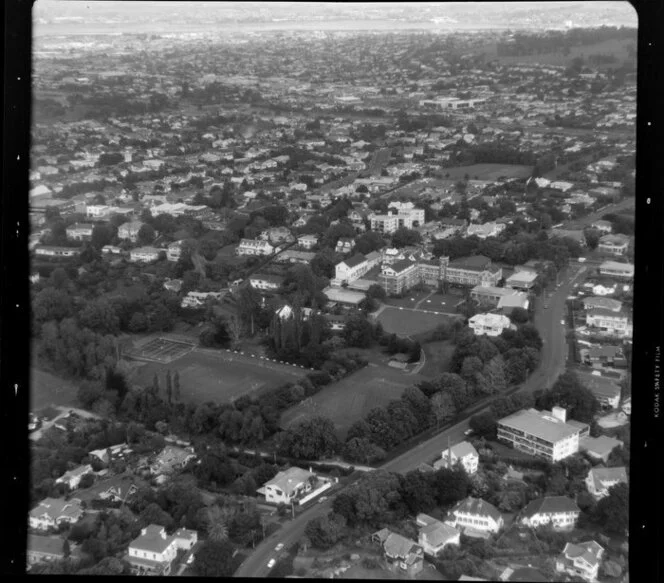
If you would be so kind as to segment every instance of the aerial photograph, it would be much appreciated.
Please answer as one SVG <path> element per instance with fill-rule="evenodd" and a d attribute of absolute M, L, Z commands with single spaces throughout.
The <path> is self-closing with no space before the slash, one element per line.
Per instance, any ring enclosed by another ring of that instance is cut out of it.
<path fill-rule="evenodd" d="M 28 515 L 23 570 L 29 574 L 273 578 L 628 583 L 632 344 L 633 334 L 638 16 L 629 2 L 151 2 L 37 0 L 32 7 L 29 224 L 30 378 Z"/>

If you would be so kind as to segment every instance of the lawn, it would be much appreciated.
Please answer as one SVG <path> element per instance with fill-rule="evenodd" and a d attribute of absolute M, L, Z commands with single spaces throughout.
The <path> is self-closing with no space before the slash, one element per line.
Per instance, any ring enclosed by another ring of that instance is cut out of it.
<path fill-rule="evenodd" d="M 165 384 L 166 370 L 179 371 L 182 400 L 198 404 L 209 401 L 223 403 L 249 393 L 259 392 L 285 382 L 293 381 L 305 374 L 307 370 L 289 365 L 284 365 L 224 351 L 197 349 L 168 364 L 147 363 L 137 368 L 132 374 L 131 383 L 142 385 L 151 385 L 154 374 L 158 375 L 163 388 Z"/>
<path fill-rule="evenodd" d="M 509 178 L 527 178 L 531 176 L 533 167 L 525 165 L 518 165 L 491 163 L 481 163 L 467 166 L 444 168 L 442 171 L 445 176 L 451 180 L 459 180 L 464 178 L 467 174 L 471 180 L 484 180 L 495 181 L 502 177 Z"/>
<path fill-rule="evenodd" d="M 419 371 L 421 375 L 429 377 L 434 377 L 449 371 L 450 362 L 456 345 L 449 341 L 438 341 L 429 343 L 423 345 L 426 360 L 424 367 Z"/>
<path fill-rule="evenodd" d="M 372 408 L 387 405 L 390 400 L 399 398 L 406 388 L 426 379 L 420 375 L 412 375 L 386 366 L 370 365 L 354 373 L 342 380 L 326 387 L 316 395 L 285 411 L 281 418 L 281 426 L 286 427 L 316 415 L 325 416 L 332 420 L 339 437 L 344 440 L 348 429 L 355 421 L 365 416 Z"/>
<path fill-rule="evenodd" d="M 78 387 L 71 382 L 60 378 L 50 373 L 38 369 L 33 366 L 30 372 L 30 410 L 36 412 L 50 405 L 73 405 L 77 404 L 76 398 Z"/>
<path fill-rule="evenodd" d="M 384 308 L 378 316 L 378 320 L 386 333 L 394 333 L 404 336 L 408 336 L 420 334 L 434 330 L 440 324 L 449 320 L 450 316 L 439 312 L 434 312 L 432 308 L 427 307 L 420 310 L 415 310 L 411 308 L 393 307 L 389 306 Z"/>

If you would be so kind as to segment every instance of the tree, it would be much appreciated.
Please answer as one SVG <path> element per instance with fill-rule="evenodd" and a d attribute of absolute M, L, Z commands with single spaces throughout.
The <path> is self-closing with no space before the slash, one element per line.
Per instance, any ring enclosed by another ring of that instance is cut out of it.
<path fill-rule="evenodd" d="M 232 561 L 234 549 L 233 545 L 227 541 L 222 541 L 206 540 L 196 554 L 196 560 L 194 564 L 194 569 L 199 576 L 206 577 L 231 577 L 233 573 L 233 565 Z"/>
<path fill-rule="evenodd" d="M 343 450 L 343 458 L 351 462 L 355 462 L 365 464 L 369 464 L 381 461 L 385 458 L 386 452 L 368 439 L 364 438 L 353 437 L 347 440 Z"/>
<path fill-rule="evenodd" d="M 137 242 L 141 245 L 148 245 L 152 243 L 155 239 L 156 234 L 154 228 L 151 224 L 145 223 L 140 228 L 137 235 Z"/>
<path fill-rule="evenodd" d="M 486 411 L 488 412 L 481 413 L 470 418 L 469 423 L 470 428 L 479 436 L 491 439 L 495 436 L 497 421 L 493 413 Z"/>
<path fill-rule="evenodd" d="M 498 355 L 490 360 L 484 367 L 483 374 L 487 381 L 487 385 L 490 389 L 490 393 L 501 392 L 507 388 L 507 383 L 505 369 L 505 364 L 502 356 Z"/>
<path fill-rule="evenodd" d="M 346 524 L 346 519 L 341 515 L 333 512 L 327 515 L 320 516 L 309 521 L 305 528 L 305 534 L 309 539 L 314 547 L 322 549 L 328 549 L 335 545 L 341 537 Z"/>
<path fill-rule="evenodd" d="M 401 248 L 408 246 L 416 245 L 421 242 L 421 237 L 420 232 L 402 227 L 394 232 L 392 236 L 392 247 Z"/>
<path fill-rule="evenodd" d="M 176 402 L 178 402 L 179 401 L 181 396 L 180 387 L 179 371 L 176 370 L 176 371 L 173 378 L 173 397 Z"/>
<path fill-rule="evenodd" d="M 438 430 L 441 424 L 453 417 L 456 412 L 456 410 L 452 396 L 446 391 L 442 391 L 433 395 L 431 399 L 431 407 L 436 420 L 436 426 Z"/>
<path fill-rule="evenodd" d="M 225 542 L 228 538 L 228 528 L 226 523 L 227 517 L 220 507 L 215 505 L 208 508 L 206 517 L 207 525 L 207 530 L 209 539 L 215 542 Z"/>
<path fill-rule="evenodd" d="M 366 293 L 367 298 L 369 298 L 381 301 L 385 300 L 386 296 L 386 292 L 382 286 L 378 284 L 372 284 L 368 289 Z"/>
<path fill-rule="evenodd" d="M 170 369 L 166 371 L 166 393 L 168 404 L 171 405 L 173 400 L 173 392 L 172 379 Z"/>
<path fill-rule="evenodd" d="M 610 532 L 622 535 L 626 533 L 629 523 L 629 489 L 627 484 L 620 483 L 608 489 L 608 495 L 600 500 L 595 507 L 593 515 L 593 520 L 605 529 Z"/>
<path fill-rule="evenodd" d="M 349 317 L 347 321 L 343 332 L 343 336 L 348 346 L 353 347 L 364 348 L 368 347 L 372 344 L 374 337 L 373 325 L 362 315 L 356 314 Z"/>
<path fill-rule="evenodd" d="M 335 428 L 333 423 L 329 418 L 318 416 L 300 423 L 293 428 L 289 430 L 290 435 L 286 442 L 287 446 L 287 454 L 297 458 L 308 459 L 319 459 L 331 456 L 339 449 L 340 445 L 335 433 Z"/>
<path fill-rule="evenodd" d="M 408 473 L 402 478 L 399 492 L 409 509 L 410 513 L 416 515 L 422 512 L 429 512 L 435 507 L 436 503 L 434 490 L 432 487 L 430 475 L 416 470 Z"/>
<path fill-rule="evenodd" d="M 600 407 L 599 403 L 593 393 L 581 383 L 578 376 L 572 371 L 567 371 L 559 376 L 552 388 L 542 393 L 537 402 L 538 408 L 550 410 L 554 406 L 559 406 L 566 409 L 570 418 L 586 423 L 590 423 L 598 411 Z"/>

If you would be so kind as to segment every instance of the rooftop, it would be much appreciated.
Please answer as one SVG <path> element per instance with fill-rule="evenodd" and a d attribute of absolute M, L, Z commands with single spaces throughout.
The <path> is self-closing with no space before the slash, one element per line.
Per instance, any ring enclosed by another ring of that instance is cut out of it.
<path fill-rule="evenodd" d="M 286 494 L 289 495 L 300 485 L 316 475 L 299 467 L 292 467 L 284 471 L 279 472 L 273 479 L 265 483 L 264 487 L 271 486 L 279 489 Z"/>
<path fill-rule="evenodd" d="M 458 512 L 490 517 L 497 521 L 503 516 L 492 504 L 478 498 L 469 497 L 457 503 L 451 510 L 452 513 Z"/>
<path fill-rule="evenodd" d="M 523 511 L 524 517 L 531 517 L 537 514 L 562 513 L 565 512 L 581 512 L 575 501 L 565 496 L 554 496 L 552 497 L 544 497 L 532 501 L 527 505 Z"/>
<path fill-rule="evenodd" d="M 151 524 L 142 530 L 141 534 L 129 544 L 130 547 L 135 549 L 144 550 L 157 553 L 161 553 L 172 543 L 172 537 L 167 535 L 164 527 L 159 525 Z"/>
<path fill-rule="evenodd" d="M 490 259 L 481 255 L 476 255 L 457 259 L 449 262 L 449 267 L 463 269 L 481 271 L 486 269 L 491 263 Z"/>
<path fill-rule="evenodd" d="M 580 449 L 587 451 L 588 453 L 595 454 L 600 457 L 603 457 L 607 455 L 615 448 L 623 445 L 623 442 L 614 438 L 603 435 L 596 438 L 588 436 L 581 439 L 579 443 Z"/>
<path fill-rule="evenodd" d="M 360 253 L 356 253 L 351 257 L 341 262 L 345 264 L 350 268 L 355 267 L 361 264 L 366 261 L 366 257 Z"/>
<path fill-rule="evenodd" d="M 556 419 L 534 409 L 528 409 L 519 411 L 500 420 L 499 424 L 528 434 L 539 438 L 549 443 L 554 443 L 571 436 L 580 431 L 580 428 Z"/>

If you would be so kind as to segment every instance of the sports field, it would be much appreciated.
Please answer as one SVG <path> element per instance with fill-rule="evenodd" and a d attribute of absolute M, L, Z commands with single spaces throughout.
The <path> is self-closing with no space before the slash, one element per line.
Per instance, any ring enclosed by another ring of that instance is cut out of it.
<path fill-rule="evenodd" d="M 195 348 L 194 342 L 187 342 L 169 339 L 160 337 L 152 339 L 140 347 L 124 353 L 124 355 L 135 359 L 164 363 L 169 363 L 185 355 Z"/>
<path fill-rule="evenodd" d="M 467 174 L 471 180 L 484 180 L 495 181 L 502 177 L 509 179 L 514 178 L 527 178 L 531 176 L 533 167 L 524 165 L 499 164 L 495 163 L 482 163 L 472 165 L 447 168 L 442 169 L 443 174 L 450 180 L 456 180 L 463 179 Z"/>
<path fill-rule="evenodd" d="M 77 405 L 76 397 L 78 389 L 72 382 L 62 379 L 50 373 L 38 369 L 33 366 L 30 371 L 30 410 L 36 412 L 48 406 L 55 405 Z"/>
<path fill-rule="evenodd" d="M 333 421 L 339 438 L 344 440 L 349 427 L 356 421 L 362 418 L 373 408 L 379 406 L 386 406 L 389 401 L 400 397 L 404 389 L 426 379 L 420 375 L 414 375 L 384 366 L 375 366 L 369 365 L 337 383 L 328 386 L 312 397 L 284 412 L 281 418 L 281 427 L 288 427 L 313 416 L 319 415 L 327 417 Z"/>
<path fill-rule="evenodd" d="M 410 308 L 387 306 L 380 313 L 377 319 L 381 324 L 385 332 L 397 334 L 401 336 L 410 336 L 432 331 L 440 324 L 449 320 L 452 316 L 444 314 L 427 309 L 417 310 Z"/>
<path fill-rule="evenodd" d="M 164 389 L 166 371 L 179 372 L 181 392 L 181 400 L 185 402 L 200 403 L 208 401 L 223 403 L 249 393 L 257 393 L 285 382 L 293 381 L 307 373 L 307 369 L 272 362 L 267 360 L 220 350 L 196 349 L 169 363 L 149 362 L 137 368 L 132 374 L 131 383 L 143 386 L 151 385 L 155 372 L 158 376 L 162 390 Z"/>

